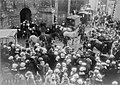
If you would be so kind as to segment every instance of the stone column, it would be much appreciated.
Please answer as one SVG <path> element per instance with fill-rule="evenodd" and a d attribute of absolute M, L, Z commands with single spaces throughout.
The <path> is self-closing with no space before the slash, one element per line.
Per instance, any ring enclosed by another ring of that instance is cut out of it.
<path fill-rule="evenodd" d="M 58 0 L 55 0 L 55 15 L 58 20 Z M 56 21 L 58 21 L 57 19 Z"/>
<path fill-rule="evenodd" d="M 70 10 L 71 4 L 71 0 L 68 0 L 68 16 L 70 16 Z"/>

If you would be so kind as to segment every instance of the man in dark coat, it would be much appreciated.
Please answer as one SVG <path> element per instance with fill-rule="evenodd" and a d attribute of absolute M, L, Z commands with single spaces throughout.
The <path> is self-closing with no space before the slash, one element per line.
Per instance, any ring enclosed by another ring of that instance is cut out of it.
<path fill-rule="evenodd" d="M 1 62 L 3 66 L 4 64 L 8 63 L 9 51 L 6 45 L 5 44 L 1 50 Z"/>
<path fill-rule="evenodd" d="M 41 76 L 42 77 L 42 81 L 45 82 L 44 73 L 45 75 L 45 62 L 43 61 L 41 61 L 40 64 L 37 65 L 38 72 Z"/>

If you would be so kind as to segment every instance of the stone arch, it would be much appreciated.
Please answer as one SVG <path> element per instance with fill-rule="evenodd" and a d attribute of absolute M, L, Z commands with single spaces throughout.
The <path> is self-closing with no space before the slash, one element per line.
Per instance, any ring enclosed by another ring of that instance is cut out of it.
<path fill-rule="evenodd" d="M 30 9 L 28 8 L 23 8 L 20 12 L 20 21 L 21 23 L 26 20 L 31 21 L 31 18 L 32 14 Z"/>

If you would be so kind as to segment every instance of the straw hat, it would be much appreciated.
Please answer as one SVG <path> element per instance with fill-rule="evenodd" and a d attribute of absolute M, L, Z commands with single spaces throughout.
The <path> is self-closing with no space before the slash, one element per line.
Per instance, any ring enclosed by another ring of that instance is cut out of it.
<path fill-rule="evenodd" d="M 55 73 L 60 73 L 60 70 L 59 69 L 55 69 L 54 72 Z"/>
<path fill-rule="evenodd" d="M 66 67 L 66 63 L 64 62 L 62 62 L 62 66 L 65 67 Z"/>
<path fill-rule="evenodd" d="M 82 66 L 86 66 L 87 64 L 88 63 L 82 62 Z"/>
<path fill-rule="evenodd" d="M 65 58 L 65 54 L 63 53 L 59 54 L 61 55 L 61 58 Z"/>
<path fill-rule="evenodd" d="M 120 63 L 118 63 L 119 68 L 120 67 Z"/>
<path fill-rule="evenodd" d="M 99 66 L 102 64 L 97 62 L 96 65 Z"/>
<path fill-rule="evenodd" d="M 9 46 L 6 48 L 9 50 L 11 50 L 11 47 Z"/>
<path fill-rule="evenodd" d="M 99 73 L 99 70 L 94 70 L 94 73 Z"/>
<path fill-rule="evenodd" d="M 21 62 L 20 65 L 21 67 L 25 67 L 26 64 L 23 62 Z"/>
<path fill-rule="evenodd" d="M 110 60 L 106 60 L 106 63 L 109 64 L 110 62 Z"/>
<path fill-rule="evenodd" d="M 43 58 L 41 57 L 37 58 L 40 60 L 38 61 L 43 61 Z"/>
<path fill-rule="evenodd" d="M 83 67 L 83 66 L 78 69 L 81 71 L 85 71 L 86 69 L 86 67 Z"/>
<path fill-rule="evenodd" d="M 13 56 L 11 56 L 7 59 L 12 60 L 13 60 Z"/>
<path fill-rule="evenodd" d="M 77 58 L 77 56 L 75 55 L 73 55 L 73 58 Z"/>
<path fill-rule="evenodd" d="M 56 58 L 57 62 L 60 58 L 60 56 L 57 56 Z"/>
<path fill-rule="evenodd" d="M 83 61 L 79 60 L 79 64 L 82 64 Z"/>
<path fill-rule="evenodd" d="M 58 55 L 58 52 L 56 51 L 54 51 L 54 55 Z"/>
<path fill-rule="evenodd" d="M 81 79 L 79 79 L 77 80 L 78 84 L 82 85 L 83 84 L 83 80 Z"/>
<path fill-rule="evenodd" d="M 96 70 L 100 70 L 100 67 L 96 66 L 95 67 Z"/>
<path fill-rule="evenodd" d="M 31 61 L 27 60 L 24 62 L 28 63 Z"/>
<path fill-rule="evenodd" d="M 21 56 L 25 56 L 25 52 L 21 52 L 20 54 Z"/>
<path fill-rule="evenodd" d="M 118 85 L 118 82 L 117 81 L 113 81 L 112 84 L 113 85 Z"/>
<path fill-rule="evenodd" d="M 13 70 L 14 68 L 15 70 L 18 66 L 18 64 L 14 63 L 12 65 Z"/>
<path fill-rule="evenodd" d="M 71 59 L 67 59 L 66 62 L 69 63 L 71 62 Z"/>
<path fill-rule="evenodd" d="M 77 68 L 75 67 L 74 66 L 71 70 L 75 72 L 77 71 Z"/>
<path fill-rule="evenodd" d="M 80 54 L 76 54 L 77 57 L 80 57 Z"/>
<path fill-rule="evenodd" d="M 77 73 L 73 75 L 73 78 L 78 79 L 79 77 L 79 75 Z"/>
<path fill-rule="evenodd" d="M 57 67 L 61 66 L 61 64 L 59 63 L 57 63 L 56 66 Z"/>
<path fill-rule="evenodd" d="M 15 51 L 15 53 L 19 53 L 20 49 L 18 48 L 16 48 Z"/>

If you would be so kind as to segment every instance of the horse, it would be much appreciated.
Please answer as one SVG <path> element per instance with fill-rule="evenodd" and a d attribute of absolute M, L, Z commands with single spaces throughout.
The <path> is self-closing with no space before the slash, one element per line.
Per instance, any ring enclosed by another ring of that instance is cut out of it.
<path fill-rule="evenodd" d="M 56 38 L 57 37 L 61 42 L 62 40 L 62 31 L 59 29 L 55 27 L 51 27 L 53 28 L 47 28 L 46 32 L 44 33 L 48 34 L 53 37 L 54 41 Z"/>
<path fill-rule="evenodd" d="M 42 43 L 47 49 L 48 51 L 50 49 L 53 42 L 53 37 L 49 34 L 42 33 L 39 37 L 39 40 L 43 42 Z"/>
<path fill-rule="evenodd" d="M 64 41 L 63 37 L 64 39 L 63 33 L 67 31 L 70 32 L 72 32 L 73 28 L 65 27 L 64 27 L 60 25 L 55 25 L 55 26 L 51 28 L 53 29 L 47 29 L 47 33 L 46 31 L 47 34 L 51 34 L 51 35 L 54 39 L 55 41 L 55 37 L 59 38 L 60 41 Z"/>
<path fill-rule="evenodd" d="M 110 54 L 110 52 L 112 45 L 113 42 L 111 41 L 106 41 L 102 42 L 97 39 L 92 39 L 87 43 L 88 47 L 86 48 L 93 50 L 94 47 L 99 51 L 104 54 L 108 54 L 106 53 Z"/>
<path fill-rule="evenodd" d="M 32 35 L 28 38 L 30 39 L 28 40 L 32 47 L 35 43 L 40 43 L 39 37 L 35 36 L 36 35 Z"/>
<path fill-rule="evenodd" d="M 67 39 L 68 41 L 68 38 L 72 40 L 72 44 L 73 46 L 74 39 L 78 37 L 80 29 L 80 27 L 76 27 L 78 28 L 76 30 L 71 32 L 65 31 L 63 34 L 63 35 L 66 41 Z"/>
<path fill-rule="evenodd" d="M 66 31 L 71 32 L 72 32 L 72 28 L 60 26 L 60 30 L 64 32 Z"/>

